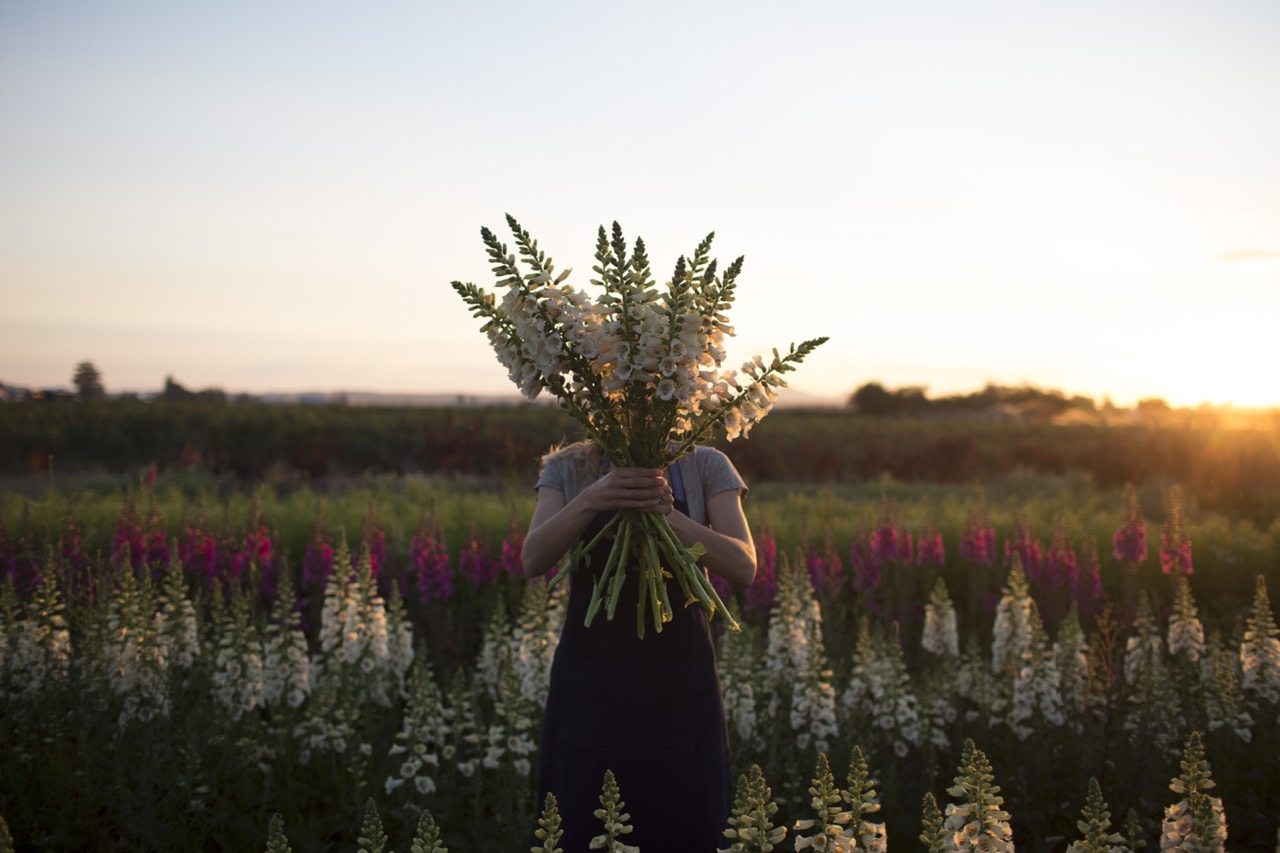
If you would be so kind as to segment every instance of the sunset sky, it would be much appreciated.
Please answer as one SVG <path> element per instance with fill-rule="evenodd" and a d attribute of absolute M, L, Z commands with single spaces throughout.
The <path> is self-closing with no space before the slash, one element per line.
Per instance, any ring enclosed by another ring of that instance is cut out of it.
<path fill-rule="evenodd" d="M 1280 404 L 1280 108 L 1280 5 L 1274 2 L 738 3 L 0 3 L 0 382 L 67 387 L 76 361 L 93 359 L 111 391 L 158 389 L 167 373 L 188 386 L 253 392 L 319 390 L 498 393 L 513 389 L 449 282 L 492 283 L 478 233 L 512 212 L 585 287 L 597 225 L 615 220 L 644 237 L 660 274 L 713 229 L 722 262 L 744 253 L 733 358 L 823 334 L 832 338 L 795 377 L 798 389 L 840 399 L 865 381 L 927 385 L 933 394 L 1022 381 L 1127 404 L 1151 395 L 1179 403 Z"/>

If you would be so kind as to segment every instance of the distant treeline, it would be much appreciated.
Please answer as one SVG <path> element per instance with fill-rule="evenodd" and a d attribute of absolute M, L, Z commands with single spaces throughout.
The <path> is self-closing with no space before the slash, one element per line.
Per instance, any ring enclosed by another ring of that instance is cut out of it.
<path fill-rule="evenodd" d="M 480 474 L 532 481 L 539 458 L 551 445 L 577 438 L 575 426 L 564 413 L 550 405 L 440 408 L 385 408 L 340 406 L 227 405 L 201 401 L 152 403 L 123 399 L 59 404 L 13 403 L 0 406 L 0 469 L 9 474 L 54 472 L 99 468 L 109 471 L 135 470 L 153 463 L 162 468 L 197 467 L 251 481 L 279 473 L 313 479 L 367 472 Z M 863 482 L 886 474 L 903 481 L 974 482 L 1023 469 L 1043 473 L 1084 472 L 1102 488 L 1157 479 L 1184 484 L 1201 504 L 1268 522 L 1280 514 L 1280 418 L 1255 418 L 1249 428 L 1228 428 L 1217 417 L 1191 412 L 1147 423 L 1055 423 L 1041 419 L 966 416 L 886 417 L 835 409 L 776 410 L 746 439 L 722 446 L 748 479 L 821 483 Z"/>

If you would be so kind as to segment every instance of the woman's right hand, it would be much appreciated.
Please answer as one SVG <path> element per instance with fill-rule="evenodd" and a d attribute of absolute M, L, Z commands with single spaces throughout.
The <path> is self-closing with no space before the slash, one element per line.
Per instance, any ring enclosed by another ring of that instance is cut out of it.
<path fill-rule="evenodd" d="M 605 511 L 619 509 L 631 509 L 665 513 L 670 511 L 672 504 L 672 493 L 661 469 L 649 468 L 631 468 L 613 467 L 603 476 L 591 484 L 585 491 L 593 511 Z"/>

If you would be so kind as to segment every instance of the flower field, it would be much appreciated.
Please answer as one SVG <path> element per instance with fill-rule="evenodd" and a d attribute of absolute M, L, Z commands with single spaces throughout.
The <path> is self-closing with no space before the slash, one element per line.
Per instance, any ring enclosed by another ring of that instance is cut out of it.
<path fill-rule="evenodd" d="M 540 717 L 568 587 L 524 579 L 518 554 L 534 493 L 484 480 L 374 478 L 332 490 L 228 489 L 185 475 L 37 498 L 6 497 L 0 509 L 0 818 L 0 842 L 21 849 L 374 849 L 528 850 L 546 804 L 533 802 Z M 719 588 L 744 630 L 717 633 L 720 672 L 738 791 L 725 849 L 1011 849 L 1042 850 L 1275 849 L 1280 818 L 1280 641 L 1273 600 L 1280 592 L 1280 522 L 1267 526 L 1203 511 L 1175 486 L 1098 491 L 1085 478 L 1017 475 L 976 487 L 877 483 L 843 489 L 755 485 L 747 502 L 760 568 L 750 589 Z M 626 845 L 625 788 L 602 778 L 602 846 Z M 541 832 L 553 848 L 556 818 L 547 809 Z"/>

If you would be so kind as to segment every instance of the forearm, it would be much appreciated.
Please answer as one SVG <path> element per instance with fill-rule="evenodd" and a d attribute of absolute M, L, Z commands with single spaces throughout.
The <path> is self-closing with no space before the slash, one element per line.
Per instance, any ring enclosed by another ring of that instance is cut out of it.
<path fill-rule="evenodd" d="M 580 536 L 593 518 L 595 511 L 584 498 L 584 494 L 579 494 L 553 515 L 526 533 L 522 553 L 522 563 L 527 577 L 538 577 L 544 575 L 558 562 Z"/>
<path fill-rule="evenodd" d="M 754 550 L 749 544 L 740 539 L 720 533 L 695 521 L 683 513 L 674 510 L 666 517 L 680 540 L 688 547 L 699 541 L 707 551 L 700 561 L 711 571 L 732 582 L 745 587 L 753 582 L 756 570 L 756 560 Z"/>

